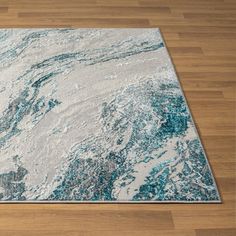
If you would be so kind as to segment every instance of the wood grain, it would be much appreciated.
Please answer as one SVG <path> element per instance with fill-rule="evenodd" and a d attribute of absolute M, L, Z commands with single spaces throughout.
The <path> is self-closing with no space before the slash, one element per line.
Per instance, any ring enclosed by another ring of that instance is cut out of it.
<path fill-rule="evenodd" d="M 236 95 L 236 0 L 91 0 L 0 0 L 0 27 L 4 28 L 13 27 L 159 27 L 162 31 L 200 134 L 219 187 L 223 200 L 223 204 L 80 204 L 0 204 L 0 236 L 18 236 L 37 235 L 51 236 L 55 235 L 72 236 L 78 235 L 87 236 L 103 235 L 142 236 L 158 235 L 165 236 L 175 235 L 182 236 L 232 236 L 236 234 Z"/>

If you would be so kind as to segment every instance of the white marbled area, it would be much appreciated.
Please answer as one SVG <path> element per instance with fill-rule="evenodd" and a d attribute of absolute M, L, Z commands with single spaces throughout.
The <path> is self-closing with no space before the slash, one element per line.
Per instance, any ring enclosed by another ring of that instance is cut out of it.
<path fill-rule="evenodd" d="M 113 29 L 103 30 L 95 29 L 67 30 L 53 30 L 41 29 L 17 30 L 1 30 L 0 45 L 0 114 L 4 113 L 10 103 L 19 97 L 20 93 L 27 87 L 42 76 L 52 71 L 59 73 L 40 88 L 37 98 L 44 97 L 48 102 L 52 97 L 62 103 L 48 112 L 38 117 L 28 114 L 20 121 L 17 127 L 21 131 L 9 139 L 0 150 L 0 174 L 17 170 L 19 162 L 28 172 L 24 179 L 26 191 L 22 195 L 27 199 L 47 199 L 55 188 L 60 184 L 61 180 L 70 163 L 71 154 L 76 146 L 92 136 L 102 136 L 102 126 L 100 119 L 102 104 L 111 100 L 117 92 L 121 92 L 131 85 L 150 80 L 160 81 L 160 84 L 176 82 L 176 78 L 169 58 L 164 47 L 154 50 L 125 55 L 134 45 L 149 41 L 157 44 L 162 42 L 159 32 L 155 29 L 140 30 L 136 29 L 118 30 Z M 135 166 L 137 175 L 135 180 L 132 184 L 122 187 L 117 179 L 114 184 L 113 196 L 119 200 L 132 199 L 138 186 L 144 183 L 145 178 L 151 170 L 152 166 L 169 160 L 175 155 L 174 146 L 181 137 L 171 140 L 172 144 L 167 144 L 162 148 L 170 151 L 158 159 L 151 161 L 147 164 L 141 163 Z M 68 59 L 58 64 L 55 60 L 52 64 L 33 70 L 32 66 L 61 54 L 80 52 L 79 56 L 74 60 Z M 195 138 L 196 134 L 194 129 L 191 125 L 183 138 L 188 139 Z M 29 36 L 36 31 L 40 34 L 34 37 Z M 6 135 L 7 131 L 0 133 L 0 138 Z M 18 163 L 14 160 L 14 155 L 19 157 Z M 163 150 L 158 150 L 156 154 L 158 156 Z M 176 90 L 177 95 L 182 92 L 180 90 Z M 24 40 L 27 35 L 30 39 Z M 117 55 L 114 59 L 109 57 Z"/>

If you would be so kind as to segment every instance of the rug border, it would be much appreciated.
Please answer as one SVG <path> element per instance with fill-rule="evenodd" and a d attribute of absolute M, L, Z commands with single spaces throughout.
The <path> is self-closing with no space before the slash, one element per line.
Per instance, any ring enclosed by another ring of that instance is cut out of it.
<path fill-rule="evenodd" d="M 214 187 L 215 187 L 218 199 L 219 200 L 207 200 L 203 201 L 203 200 L 199 201 L 195 200 L 189 201 L 183 200 L 185 201 L 177 200 L 149 200 L 143 201 L 121 200 L 111 200 L 113 201 L 105 200 L 99 200 L 93 201 L 89 200 L 83 201 L 85 200 L 61 200 L 63 201 L 57 200 L 21 200 L 17 201 L 5 200 L 6 201 L 0 200 L 0 204 L 65 204 L 63 203 L 70 204 L 94 204 L 98 203 L 109 204 L 153 204 L 157 203 L 158 204 L 162 203 L 173 204 L 182 204 L 180 203 L 187 204 L 185 203 L 192 204 L 206 204 L 223 203 L 212 169 L 206 154 L 205 148 L 204 148 L 198 131 L 190 109 L 185 95 L 178 75 L 170 53 L 169 52 L 168 48 L 160 28 L 128 28 L 130 27 L 124 28 L 86 28 L 88 27 L 83 28 L 69 27 L 68 28 L 62 27 L 53 27 L 37 28 L 34 27 L 30 28 L 0 28 L 0 29 L 15 29 L 19 30 L 24 29 L 54 29 L 114 29 L 119 30 L 126 29 L 149 30 L 147 29 L 159 31 L 158 32 L 164 45 L 164 49 L 171 62 L 171 69 L 174 73 L 176 78 L 188 112 L 189 112 L 197 138 L 199 139 L 202 150 L 212 177 Z"/>

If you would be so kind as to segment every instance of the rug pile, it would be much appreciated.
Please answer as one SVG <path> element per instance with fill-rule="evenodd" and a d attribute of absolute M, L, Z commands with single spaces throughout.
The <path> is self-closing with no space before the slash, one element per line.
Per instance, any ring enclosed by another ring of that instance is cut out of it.
<path fill-rule="evenodd" d="M 23 201 L 44 202 L 65 201 L 74 202 L 220 202 L 218 191 L 206 157 L 171 61 L 160 33 L 158 29 L 1 29 L 0 35 L 0 202 L 19 202 Z"/>

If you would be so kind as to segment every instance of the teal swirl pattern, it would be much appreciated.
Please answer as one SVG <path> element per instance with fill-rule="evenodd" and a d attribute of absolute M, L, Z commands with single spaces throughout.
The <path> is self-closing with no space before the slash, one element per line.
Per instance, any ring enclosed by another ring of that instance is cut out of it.
<path fill-rule="evenodd" d="M 144 202 L 220 202 L 220 198 L 214 179 L 177 78 L 160 33 L 158 29 L 1 29 L 0 34 L 0 179 L 0 201 L 39 201 Z"/>

